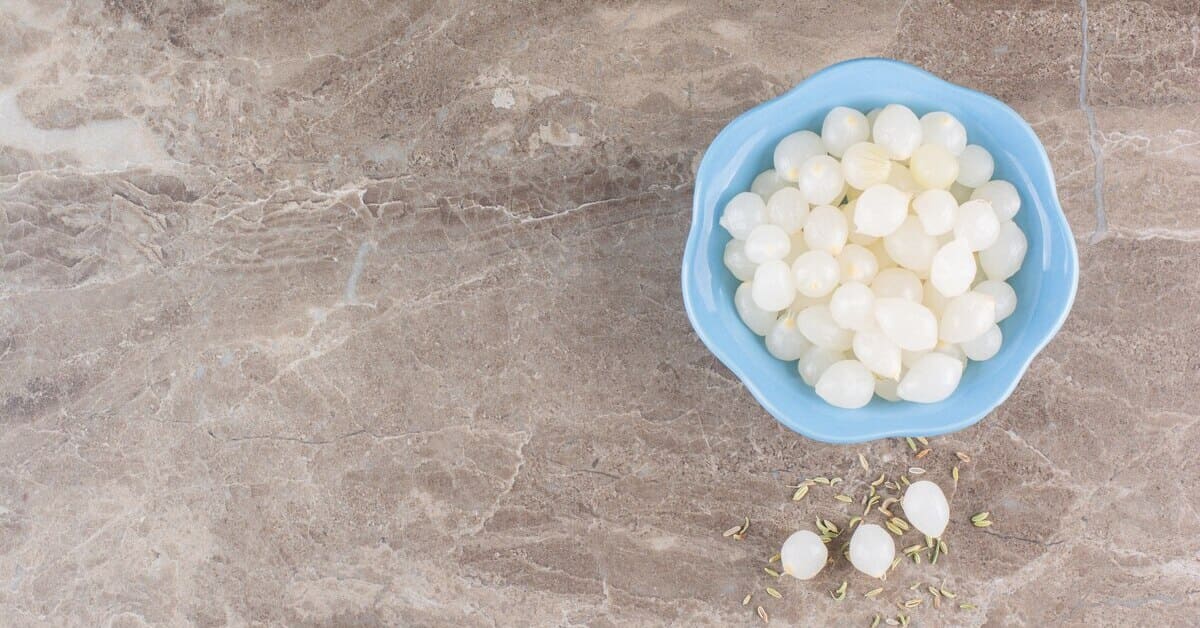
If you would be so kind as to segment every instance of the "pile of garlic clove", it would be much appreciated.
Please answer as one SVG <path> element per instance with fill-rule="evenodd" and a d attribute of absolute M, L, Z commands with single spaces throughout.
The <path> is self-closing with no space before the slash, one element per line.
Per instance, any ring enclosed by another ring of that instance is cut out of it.
<path fill-rule="evenodd" d="M 891 104 L 868 113 L 837 106 L 826 115 L 820 134 L 805 130 L 784 137 L 774 149 L 774 168 L 756 176 L 749 191 L 737 194 L 726 204 L 719 222 L 733 237 L 724 250 L 724 264 L 741 283 L 733 297 L 738 314 L 777 359 L 796 362 L 801 379 L 829 404 L 848 409 L 863 407 L 874 397 L 931 404 L 948 398 L 956 389 L 968 360 L 984 361 L 998 354 L 1004 338 L 997 324 L 1015 310 L 1018 297 L 1006 281 L 1020 269 L 1028 247 L 1024 233 L 1012 220 L 1020 208 L 1020 195 L 1010 182 L 991 179 L 995 161 L 985 148 L 967 144 L 966 128 L 949 112 L 931 112 L 919 118 L 905 105 Z"/>

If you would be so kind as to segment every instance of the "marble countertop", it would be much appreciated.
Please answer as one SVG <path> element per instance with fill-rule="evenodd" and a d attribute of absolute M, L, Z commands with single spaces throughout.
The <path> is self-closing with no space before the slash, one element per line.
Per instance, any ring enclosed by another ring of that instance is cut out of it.
<path fill-rule="evenodd" d="M 0 613 L 6 626 L 524 626 L 759 625 L 758 604 L 776 625 L 869 626 L 874 613 L 895 618 L 898 601 L 921 597 L 912 626 L 1195 625 L 1200 614 L 1200 392 L 1200 123 L 1200 13 L 1192 0 L 1041 2 L 685 3 L 243 2 L 7 0 L 0 10 Z M 696 339 L 683 312 L 678 277 L 695 167 L 706 144 L 731 117 L 838 60 L 874 54 L 902 59 L 1011 103 L 1046 143 L 1080 252 L 1081 280 L 1073 314 L 1006 403 L 976 427 L 934 440 L 920 464 L 945 484 L 958 464 L 948 557 L 899 566 L 877 599 L 842 560 L 812 582 L 775 581 L 761 569 L 792 529 L 850 516 L 823 486 L 795 504 L 786 485 L 808 475 L 840 476 L 856 498 L 879 471 L 895 475 L 918 463 L 903 440 L 840 448 L 807 441 L 778 426 Z M 753 522 L 743 541 L 721 536 L 745 516 Z M 991 510 L 993 527 L 973 529 L 969 514 Z M 958 594 L 934 609 L 930 583 Z M 840 603 L 827 593 L 846 580 L 850 591 Z"/>

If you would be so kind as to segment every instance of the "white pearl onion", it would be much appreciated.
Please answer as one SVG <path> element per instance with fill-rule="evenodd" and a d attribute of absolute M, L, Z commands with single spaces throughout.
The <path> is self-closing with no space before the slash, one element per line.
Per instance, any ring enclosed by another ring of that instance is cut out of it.
<path fill-rule="evenodd" d="M 837 261 L 826 251 L 815 250 L 807 252 L 796 258 L 791 267 L 795 287 L 800 294 L 810 297 L 822 297 L 832 292 L 839 282 L 840 270 Z"/>
<path fill-rule="evenodd" d="M 780 550 L 780 559 L 784 573 L 801 580 L 809 580 L 822 570 L 828 561 L 828 550 L 826 545 L 818 535 L 808 530 L 800 530 L 789 536 L 785 541 Z"/>
<path fill-rule="evenodd" d="M 833 320 L 830 308 L 826 305 L 817 305 L 806 308 L 796 315 L 796 323 L 802 334 L 816 346 L 836 351 L 845 351 L 851 348 L 853 335 L 850 331 L 842 328 Z"/>
<path fill-rule="evenodd" d="M 888 180 L 893 163 L 890 159 L 886 150 L 876 144 L 868 142 L 860 142 L 850 146 L 845 152 L 841 162 L 844 179 L 853 189 L 864 190 L 873 185 L 884 183 Z"/>
<path fill-rule="evenodd" d="M 802 379 L 807 385 L 815 387 L 820 378 L 829 367 L 845 358 L 844 352 L 814 346 L 801 356 L 798 362 L 797 367 Z"/>
<path fill-rule="evenodd" d="M 1000 223 L 990 203 L 985 200 L 971 200 L 961 205 L 958 210 L 954 228 L 954 233 L 956 238 L 964 239 L 972 251 L 981 251 L 990 247 L 995 243 L 999 232 Z"/>
<path fill-rule="evenodd" d="M 766 204 L 768 222 L 779 227 L 789 234 L 794 233 L 802 229 L 809 213 L 809 206 L 801 191 L 791 186 L 781 189 L 774 193 L 768 200 Z"/>
<path fill-rule="evenodd" d="M 724 264 L 737 279 L 741 281 L 748 281 L 752 280 L 757 265 L 749 260 L 744 253 L 745 241 L 733 239 L 728 242 L 724 251 Z"/>
<path fill-rule="evenodd" d="M 832 406 L 847 409 L 856 409 L 867 405 L 874 393 L 874 378 L 866 367 L 856 360 L 842 360 L 830 366 L 820 377 L 815 388 L 817 394 Z"/>
<path fill-rule="evenodd" d="M 794 315 L 790 313 L 779 318 L 765 337 L 765 343 L 769 353 L 778 359 L 785 361 L 797 360 L 809 349 L 813 346 L 801 332 L 796 324 Z"/>
<path fill-rule="evenodd" d="M 920 357 L 902 378 L 897 388 L 897 393 L 900 398 L 909 401 L 921 403 L 935 403 L 948 398 L 958 386 L 964 366 L 959 359 L 935 351 Z"/>
<path fill-rule="evenodd" d="M 1020 208 L 1020 197 L 1014 185 L 1008 181 L 998 180 L 993 180 L 985 183 L 973 191 L 970 198 L 973 200 L 978 199 L 986 200 L 990 202 L 997 216 L 1000 221 L 1010 220 L 1016 215 Z"/>
<path fill-rule="evenodd" d="M 872 186 L 865 190 L 856 201 L 854 214 L 856 230 L 870 236 L 883 237 L 895 231 L 904 221 L 907 211 L 909 195 L 886 183 Z"/>
<path fill-rule="evenodd" d="M 839 254 L 847 241 L 849 228 L 845 214 L 836 208 L 826 205 L 822 205 L 812 208 L 804 227 L 804 234 L 805 242 L 811 250 L 822 250 L 834 255 Z"/>
<path fill-rule="evenodd" d="M 839 264 L 841 273 L 841 282 L 858 282 L 867 283 L 873 280 L 879 270 L 878 262 L 875 254 L 865 247 L 857 244 L 847 244 L 837 256 L 837 260 Z"/>
<path fill-rule="evenodd" d="M 971 360 L 982 361 L 990 359 L 998 353 L 1002 345 L 1003 335 L 998 325 L 993 324 L 986 332 L 971 340 L 963 342 L 960 346 L 965 356 Z"/>
<path fill-rule="evenodd" d="M 895 544 L 890 534 L 878 525 L 865 523 L 857 526 L 849 544 L 849 558 L 852 565 L 861 572 L 875 578 L 881 578 L 887 573 L 895 556 Z"/>
<path fill-rule="evenodd" d="M 776 147 L 773 155 L 774 169 L 781 178 L 793 183 L 798 181 L 801 168 L 805 161 L 814 156 L 825 155 L 827 151 L 819 136 L 811 131 L 803 130 L 791 134 L 783 138 Z"/>
<path fill-rule="evenodd" d="M 854 144 L 867 140 L 871 130 L 865 115 L 858 111 L 847 107 L 838 106 L 833 108 L 824 119 L 822 127 L 821 138 L 828 153 L 836 157 L 842 157 L 845 151 Z"/>
<path fill-rule="evenodd" d="M 795 297 L 796 291 L 792 274 L 787 264 L 780 260 L 772 260 L 759 265 L 754 275 L 752 296 L 755 304 L 760 308 L 767 311 L 780 311 L 789 306 Z"/>
<path fill-rule="evenodd" d="M 980 145 L 967 145 L 959 156 L 959 172 L 956 181 L 964 186 L 971 188 L 978 188 L 991 179 L 994 169 L 994 160 L 990 153 Z"/>
<path fill-rule="evenodd" d="M 920 532 L 927 536 L 935 538 L 941 537 L 949 522 L 949 504 L 942 489 L 936 483 L 926 480 L 920 480 L 911 484 L 906 490 L 900 501 L 908 522 Z"/>
<path fill-rule="evenodd" d="M 937 189 L 923 191 L 913 199 L 912 206 L 924 229 L 929 235 L 938 236 L 949 232 L 953 229 L 959 203 L 949 191 Z"/>
<path fill-rule="evenodd" d="M 936 345 L 938 337 L 938 321 L 929 309 L 918 303 L 903 298 L 880 298 L 876 297 L 874 317 L 882 332 L 891 340 L 905 350 L 914 351 L 932 350 Z"/>
<path fill-rule="evenodd" d="M 948 150 L 952 155 L 957 156 L 961 154 L 967 145 L 967 135 L 964 126 L 952 115 L 946 112 L 937 111 L 928 113 L 920 118 L 924 143 L 938 145 Z"/>
<path fill-rule="evenodd" d="M 973 289 L 978 292 L 991 295 L 996 300 L 996 322 L 1002 321 L 1015 311 L 1017 304 L 1017 295 L 1011 286 L 1006 281 L 989 279 L 978 284 Z"/>
<path fill-rule="evenodd" d="M 735 307 L 741 319 L 756 335 L 765 336 L 773 326 L 777 317 L 777 312 L 764 310 L 754 303 L 753 294 L 753 282 L 744 282 L 736 290 L 734 299 Z"/>
<path fill-rule="evenodd" d="M 832 318 L 842 328 L 853 330 L 864 330 L 874 326 L 873 310 L 875 298 L 874 292 L 864 284 L 856 282 L 849 282 L 841 285 L 833 293 L 829 305 Z"/>
<path fill-rule="evenodd" d="M 844 182 L 840 163 L 835 159 L 827 155 L 819 155 L 810 158 L 802 164 L 797 185 L 811 204 L 829 205 L 840 199 L 843 194 Z"/>
<path fill-rule="evenodd" d="M 941 294 L 948 297 L 958 296 L 969 289 L 977 272 L 975 258 L 965 240 L 955 239 L 940 248 L 933 258 L 930 270 L 930 281 Z"/>
<path fill-rule="evenodd" d="M 877 298 L 900 298 L 915 302 L 922 302 L 923 288 L 920 280 L 915 273 L 909 270 L 900 268 L 889 268 L 879 272 L 871 284 L 871 288 Z"/>
<path fill-rule="evenodd" d="M 917 147 L 921 145 L 922 137 L 922 126 L 915 114 L 906 106 L 895 104 L 889 104 L 878 115 L 872 127 L 872 137 L 875 143 L 884 148 L 892 159 L 899 160 L 905 160 L 909 158 Z"/>
<path fill-rule="evenodd" d="M 743 192 L 736 195 L 726 204 L 719 222 L 734 238 L 744 240 L 754 228 L 767 220 L 766 204 L 759 195 L 749 192 Z"/>
<path fill-rule="evenodd" d="M 909 215 L 900 227 L 884 238 L 885 249 L 888 253 L 900 266 L 921 273 L 929 270 L 934 256 L 939 249 L 938 240 L 925 232 L 919 219 L 915 216 Z M 747 250 L 749 254 L 749 245 Z"/>
<path fill-rule="evenodd" d="M 1015 274 L 1020 268 L 1027 251 L 1028 245 L 1026 237 L 1020 228 L 1011 221 L 1005 221 L 999 228 L 999 234 L 992 246 L 979 252 L 979 263 L 988 278 L 995 280 L 1005 280 Z"/>
<path fill-rule="evenodd" d="M 995 324 L 995 299 L 990 295 L 972 291 L 953 298 L 947 303 L 940 320 L 939 333 L 941 340 L 952 343 L 962 343 L 973 339 L 984 333 Z"/>
<path fill-rule="evenodd" d="M 791 244 L 789 235 L 781 228 L 772 224 L 762 224 L 752 230 L 745 241 L 745 255 L 752 262 L 756 264 L 762 264 L 769 261 L 781 260 L 789 253 Z"/>
<path fill-rule="evenodd" d="M 779 190 L 790 186 L 789 182 L 777 174 L 776 170 L 767 170 L 760 174 L 753 180 L 750 190 L 751 192 L 760 196 L 765 201 Z"/>
<path fill-rule="evenodd" d="M 872 372 L 881 376 L 897 380 L 900 378 L 902 365 L 900 347 L 889 339 L 883 332 L 875 329 L 866 329 L 855 334 L 852 341 L 852 350 L 856 358 Z"/>
<path fill-rule="evenodd" d="M 955 181 L 958 175 L 959 167 L 957 159 L 945 148 L 936 144 L 926 144 L 917 148 L 913 153 L 910 160 L 909 169 L 915 182 L 924 188 L 948 189 Z"/>

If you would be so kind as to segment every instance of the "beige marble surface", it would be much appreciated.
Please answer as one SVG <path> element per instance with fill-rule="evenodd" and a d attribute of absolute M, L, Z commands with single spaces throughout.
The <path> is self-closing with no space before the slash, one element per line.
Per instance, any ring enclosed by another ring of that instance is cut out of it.
<path fill-rule="evenodd" d="M 753 607 L 762 603 L 776 626 L 868 626 L 874 612 L 896 615 L 895 601 L 923 596 L 914 626 L 1193 626 L 1200 622 L 1200 461 L 1200 322 L 1200 10 L 1192 0 L 1049 2 L 686 3 L 111 0 L 105 3 L 4 0 L 0 7 L 0 619 L 4 626 L 526 626 L 757 625 Z M 677 277 L 695 166 L 707 142 L 734 115 L 841 58 L 891 55 L 1006 100 L 1033 124 L 1052 156 L 1063 203 L 1080 245 L 1082 275 L 1075 312 L 1009 401 L 975 428 L 934 440 L 923 465 L 945 482 L 956 450 L 970 452 L 954 502 L 948 558 L 899 568 L 876 602 L 861 595 L 872 586 L 840 562 L 812 582 L 774 582 L 784 599 L 767 598 L 762 566 L 787 533 L 820 515 L 843 523 L 849 515 L 824 489 L 793 505 L 784 485 L 806 475 L 839 474 L 856 497 L 877 470 L 897 473 L 914 463 L 903 441 L 840 448 L 812 443 L 780 428 L 695 338 L 683 313 Z M 914 581 L 942 584 L 979 608 L 966 611 L 907 590 Z M 745 514 L 754 522 L 743 542 L 720 536 Z M 965 518 L 987 508 L 997 523 L 980 532 Z M 851 593 L 839 604 L 827 592 L 845 579 Z M 858 452 L 873 464 L 871 475 L 857 469 Z"/>

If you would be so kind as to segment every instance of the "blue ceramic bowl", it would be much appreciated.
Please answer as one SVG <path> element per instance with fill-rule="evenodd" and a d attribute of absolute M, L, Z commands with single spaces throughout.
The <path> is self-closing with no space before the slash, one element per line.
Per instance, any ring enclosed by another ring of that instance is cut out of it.
<path fill-rule="evenodd" d="M 911 65 L 887 59 L 867 58 L 838 63 L 813 75 L 792 90 L 739 116 L 723 129 L 708 148 L 699 167 L 694 193 L 693 220 L 683 257 L 682 284 L 685 307 L 696 333 L 715 355 L 739 378 L 761 405 L 786 427 L 810 438 L 831 443 L 852 443 L 897 436 L 928 436 L 958 431 L 979 421 L 1009 396 L 1033 359 L 1063 324 L 1076 294 L 1078 265 L 1075 243 L 1056 195 L 1055 181 L 1046 152 L 1030 126 L 1012 109 L 992 97 L 945 81 Z M 1021 208 L 1015 219 L 1026 235 L 1030 246 L 1021 270 L 1009 280 L 1018 295 L 1017 310 L 1000 324 L 1005 339 L 1001 351 L 990 360 L 970 363 L 955 394 L 939 404 L 892 403 L 875 398 L 866 407 L 850 411 L 830 406 L 799 378 L 795 362 L 783 362 L 768 354 L 763 341 L 740 321 L 732 301 L 738 282 L 723 264 L 723 249 L 731 237 L 717 222 L 729 198 L 748 189 L 755 175 L 772 167 L 773 148 L 783 136 L 800 129 L 819 131 L 826 112 L 841 104 L 864 111 L 890 103 L 906 104 L 919 115 L 939 109 L 952 113 L 965 125 L 970 143 L 983 145 L 995 157 L 995 177 L 1014 183 L 1021 196 Z"/>

